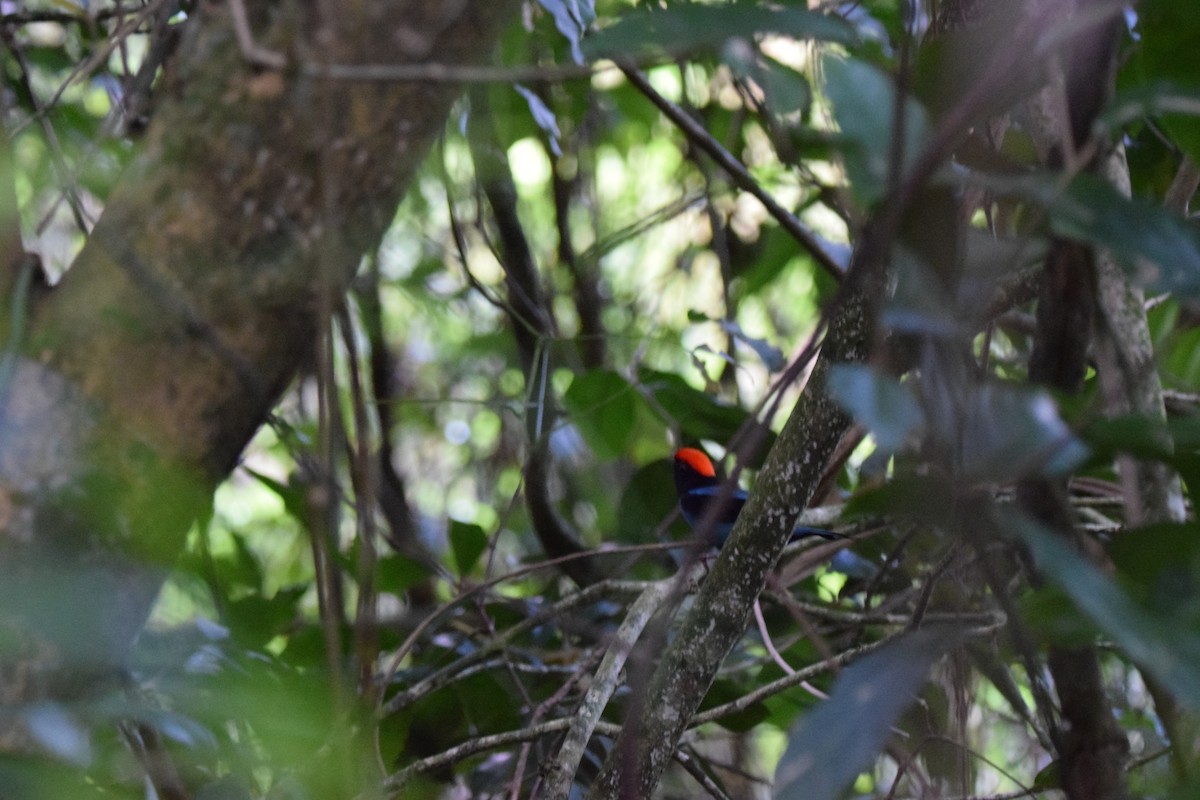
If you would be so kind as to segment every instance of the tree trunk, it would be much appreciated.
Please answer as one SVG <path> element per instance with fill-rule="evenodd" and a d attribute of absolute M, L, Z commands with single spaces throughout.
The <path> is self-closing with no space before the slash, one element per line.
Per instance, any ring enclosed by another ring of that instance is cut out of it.
<path fill-rule="evenodd" d="M 257 45 L 284 55 L 281 69 L 253 66 L 239 47 L 228 5 L 200 4 L 188 24 L 180 50 L 164 78 L 143 148 L 112 195 L 88 242 L 57 288 L 35 293 L 10 275 L 16 320 L 0 366 L 0 573 L 1 608 L 0 703 L 26 703 L 94 688 L 95 678 L 115 676 L 189 527 L 290 381 L 346 289 L 364 252 L 378 244 L 404 191 L 460 88 L 451 82 L 350 80 L 330 77 L 325 65 L 400 63 L 468 64 L 487 54 L 517 0 L 394 0 L 364 3 L 327 1 L 309 4 L 279 4 L 248 24 Z"/>

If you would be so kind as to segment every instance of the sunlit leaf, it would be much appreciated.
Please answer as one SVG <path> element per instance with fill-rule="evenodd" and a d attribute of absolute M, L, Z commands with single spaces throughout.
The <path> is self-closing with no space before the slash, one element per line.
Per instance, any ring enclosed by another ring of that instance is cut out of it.
<path fill-rule="evenodd" d="M 848 44 L 856 39 L 853 29 L 837 17 L 820 14 L 797 8 L 767 8 L 750 4 L 720 5 L 687 4 L 674 6 L 666 10 L 641 10 L 623 15 L 617 23 L 588 38 L 583 51 L 591 57 L 625 56 L 648 51 L 682 53 L 704 48 L 712 48 L 733 37 L 750 37 L 764 33 L 776 33 L 799 39 L 815 39 Z"/>
<path fill-rule="evenodd" d="M 853 191 L 866 206 L 881 200 L 887 190 L 893 144 L 892 125 L 897 97 L 891 78 L 874 66 L 858 59 L 829 56 L 822 61 L 825 93 L 829 96 L 842 138 L 841 152 Z M 912 98 L 907 98 L 903 115 L 903 150 L 900 154 L 900 171 L 913 162 L 930 135 L 930 124 L 924 109 Z"/>

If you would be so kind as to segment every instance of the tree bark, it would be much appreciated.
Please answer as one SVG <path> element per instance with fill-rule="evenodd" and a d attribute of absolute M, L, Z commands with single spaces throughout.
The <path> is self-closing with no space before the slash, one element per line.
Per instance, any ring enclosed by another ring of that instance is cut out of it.
<path fill-rule="evenodd" d="M 60 285 L 29 309 L 27 328 L 8 342 L 0 419 L 0 585 L 6 587 L 0 631 L 17 644 L 0 655 L 0 701 L 14 703 L 55 696 L 118 670 L 157 593 L 164 571 L 181 548 L 188 527 L 289 383 L 355 273 L 363 253 L 378 243 L 429 144 L 439 133 L 459 87 L 447 82 L 342 80 L 324 77 L 323 65 L 385 62 L 467 64 L 486 56 L 518 0 L 397 0 L 363 3 L 328 1 L 311 4 L 282 4 L 249 23 L 258 45 L 285 55 L 283 69 L 263 69 L 250 64 L 239 48 L 227 5 L 199 4 L 162 86 L 142 150 L 109 198 L 102 218 Z"/>

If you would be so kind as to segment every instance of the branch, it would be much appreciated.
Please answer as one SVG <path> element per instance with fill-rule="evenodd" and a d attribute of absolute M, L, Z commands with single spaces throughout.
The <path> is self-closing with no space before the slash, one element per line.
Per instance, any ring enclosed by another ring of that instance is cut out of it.
<path fill-rule="evenodd" d="M 657 92 L 645 77 L 631 65 L 622 65 L 622 70 L 631 83 L 668 117 L 684 134 L 690 141 L 705 152 L 723 169 L 727 172 L 736 186 L 752 195 L 761 202 L 768 212 L 816 261 L 831 277 L 840 282 L 844 275 L 843 269 L 818 240 L 797 217 L 780 205 L 753 177 L 741 162 L 712 137 L 706 129 L 683 110 Z"/>
<path fill-rule="evenodd" d="M 649 700 L 631 710 L 623 731 L 589 796 L 595 800 L 628 796 L 651 796 L 681 735 L 710 686 L 723 659 L 744 634 L 752 604 L 766 583 L 767 575 L 784 548 L 795 520 L 821 477 L 823 465 L 850 424 L 850 418 L 825 391 L 825 381 L 832 363 L 862 362 L 872 335 L 867 301 L 863 292 L 852 289 L 831 320 L 824 347 L 807 389 L 785 425 L 758 478 L 755 490 L 670 646 L 666 649 L 642 696 Z"/>
<path fill-rule="evenodd" d="M 546 769 L 545 797 L 567 797 L 588 742 L 600 723 L 600 718 L 609 700 L 620 684 L 626 661 L 635 644 L 653 617 L 672 596 L 677 596 L 701 577 L 703 568 L 697 560 L 687 574 L 652 583 L 631 606 L 622 624 L 610 641 L 606 654 L 595 674 L 558 752 Z"/>

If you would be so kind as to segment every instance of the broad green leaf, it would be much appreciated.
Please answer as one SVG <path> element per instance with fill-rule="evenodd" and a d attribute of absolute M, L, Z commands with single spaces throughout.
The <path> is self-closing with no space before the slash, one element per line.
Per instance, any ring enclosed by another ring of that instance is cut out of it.
<path fill-rule="evenodd" d="M 775 33 L 798 39 L 815 39 L 846 44 L 852 43 L 857 37 L 850 26 L 836 17 L 811 12 L 798 8 L 767 8 L 748 4 L 722 5 L 687 4 L 662 11 L 639 10 L 623 15 L 619 22 L 589 37 L 584 44 L 584 53 L 591 58 L 627 56 L 647 52 L 684 53 L 700 49 L 713 48 L 732 37 L 752 37 L 758 34 Z"/>
<path fill-rule="evenodd" d="M 1133 278 L 1149 291 L 1194 295 L 1200 292 L 1200 232 L 1176 215 L 1157 205 L 1125 197 L 1100 177 L 1085 173 L 1075 179 L 1065 194 L 1053 200 L 1049 207 L 1053 229 L 1061 235 L 1090 242 L 1106 248 L 1129 270 Z"/>
<path fill-rule="evenodd" d="M 1158 678 L 1181 703 L 1194 710 L 1200 709 L 1200 637 L 1194 628 L 1163 614 L 1160 608 L 1153 613 L 1139 605 L 1111 579 L 1051 532 L 1030 519 L 1017 515 L 1009 515 L 1005 525 L 1021 537 L 1030 549 L 1041 573 L 1063 590 L 1078 608 L 1102 631 L 1114 640 L 1138 665 Z"/>
<path fill-rule="evenodd" d="M 1143 88 L 1172 83 L 1177 89 L 1200 92 L 1200 49 L 1196 44 L 1200 39 L 1200 18 L 1193 0 L 1145 0 L 1137 6 L 1137 32 L 1141 40 L 1134 52 L 1133 68 L 1139 76 Z M 1200 159 L 1200 122 L 1195 111 L 1188 107 L 1187 114 L 1168 113 L 1162 117 L 1161 123 L 1179 146 L 1194 159 Z"/>
<path fill-rule="evenodd" d="M 1164 378 L 1170 381 L 1170 386 L 1194 390 L 1200 387 L 1200 328 L 1186 329 L 1176 328 L 1173 337 L 1167 346 L 1159 350 Z"/>
<path fill-rule="evenodd" d="M 671 468 L 667 461 L 660 459 L 638 469 L 630 478 L 620 499 L 618 517 L 617 540 L 624 543 L 645 543 L 654 541 L 654 531 L 667 517 L 676 505 L 675 491 Z"/>
<path fill-rule="evenodd" d="M 228 625 L 232 634 L 240 645 L 251 649 L 260 648 L 291 625 L 299 615 L 298 604 L 308 588 L 306 584 L 279 590 L 271 599 L 256 593 L 231 601 L 226 608 L 224 620 Z"/>
<path fill-rule="evenodd" d="M 892 377 L 879 374 L 869 367 L 858 365 L 837 365 L 830 373 L 828 384 L 834 398 L 870 430 L 880 448 L 888 452 L 894 452 L 900 448 L 909 435 L 921 428 L 925 422 L 921 407 L 911 392 Z"/>
<path fill-rule="evenodd" d="M 380 558 L 376 565 L 377 587 L 380 591 L 401 595 L 413 586 L 429 577 L 430 573 L 428 569 L 416 561 L 402 554 L 389 554 Z"/>
<path fill-rule="evenodd" d="M 1140 85 L 1123 90 L 1116 94 L 1105 111 L 1097 120 L 1097 124 L 1107 130 L 1118 129 L 1140 118 L 1167 114 L 1200 117 L 1200 85 L 1194 86 L 1180 85 L 1173 81 L 1162 80 Z"/>
<path fill-rule="evenodd" d="M 931 665 L 957 641 L 958 635 L 949 631 L 923 630 L 900 638 L 845 669 L 834 686 L 830 698 L 801 720 L 790 736 L 788 746 L 777 768 L 775 797 L 779 800 L 832 800 L 839 798 L 861 772 L 870 769 L 900 715 L 915 699 L 914 695 L 925 681 Z"/>
<path fill-rule="evenodd" d="M 834 116 L 841 132 L 842 142 L 841 152 L 852 188 L 864 205 L 871 205 L 883 198 L 887 190 L 893 139 L 892 126 L 896 97 L 891 77 L 862 60 L 830 56 L 821 60 L 825 81 L 824 88 L 833 106 Z M 930 135 L 931 128 L 926 112 L 914 98 L 907 98 L 903 115 L 904 133 L 901 171 L 915 160 Z"/>
<path fill-rule="evenodd" d="M 750 419 L 750 414 L 742 408 L 722 403 L 709 395 L 692 387 L 680 376 L 672 373 L 643 369 L 639 376 L 644 386 L 653 396 L 655 402 L 669 416 L 668 423 L 677 425 L 687 439 L 728 443 Z M 762 431 L 766 437 L 761 451 L 766 453 L 775 436 L 769 431 Z"/>
<path fill-rule="evenodd" d="M 304 487 L 293 483 L 284 483 L 245 465 L 241 465 L 243 470 L 280 498 L 287 512 L 302 525 L 307 527 L 309 523 L 309 506 Z"/>
<path fill-rule="evenodd" d="M 766 109 L 778 119 L 787 117 L 789 122 L 798 123 L 811 106 L 813 97 L 812 89 L 807 78 L 801 73 L 744 45 L 742 39 L 728 42 L 722 52 L 723 61 L 736 73 L 750 78 L 760 86 L 764 92 Z"/>
<path fill-rule="evenodd" d="M 1170 292 L 1186 296 L 1200 294 L 1200 233 L 1182 218 L 1158 205 L 1124 196 L 1099 176 L 1086 173 L 1077 176 L 1064 190 L 1054 176 L 1042 175 L 1014 178 L 995 176 L 978 176 L 972 180 L 999 194 L 1020 197 L 1048 211 L 1051 230 L 1060 236 L 1085 242 L 1108 249 L 1128 272 L 1132 279 L 1150 292 Z"/>
<path fill-rule="evenodd" d="M 1194 522 L 1179 523 L 1161 523 L 1127 531 L 1113 538 L 1108 549 L 1122 583 L 1137 599 L 1153 609 L 1161 609 L 1194 630 L 1200 618 L 1200 545 L 1200 530 Z"/>
<path fill-rule="evenodd" d="M 564 405 L 589 446 L 603 459 L 613 459 L 626 454 L 634 434 L 639 398 L 629 382 L 613 370 L 598 369 L 575 376 L 563 399 Z"/>
<path fill-rule="evenodd" d="M 488 544 L 488 538 L 483 528 L 476 524 L 463 522 L 456 520 L 451 520 L 449 530 L 449 541 L 456 568 L 460 576 L 466 576 L 472 571 Z"/>
<path fill-rule="evenodd" d="M 925 475 L 915 473 L 911 471 L 897 472 L 894 478 L 855 494 L 847 503 L 842 515 L 846 520 L 865 520 L 879 517 L 901 515 L 912 519 L 927 527 L 952 525 L 954 521 L 954 510 L 952 504 L 944 502 L 956 489 L 943 474 L 935 470 Z"/>

